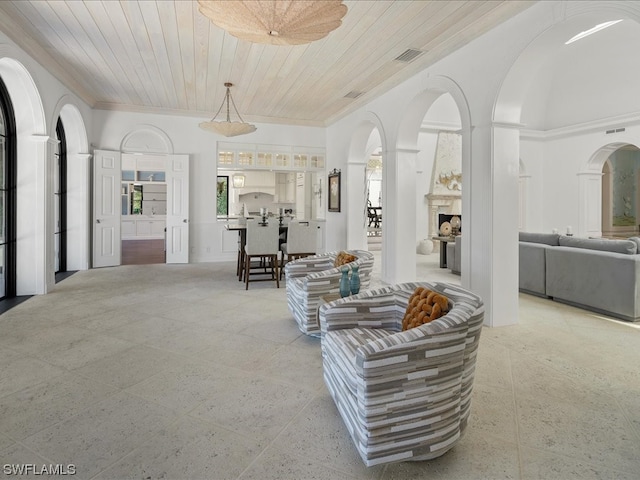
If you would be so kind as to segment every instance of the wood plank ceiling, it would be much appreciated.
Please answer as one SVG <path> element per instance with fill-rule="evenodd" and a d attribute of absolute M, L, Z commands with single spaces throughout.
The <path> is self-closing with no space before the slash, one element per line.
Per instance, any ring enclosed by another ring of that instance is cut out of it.
<path fill-rule="evenodd" d="M 234 82 L 232 93 L 241 115 L 248 121 L 316 125 L 328 125 L 535 3 L 531 1 L 407 1 L 345 1 L 348 11 L 341 26 L 325 38 L 307 45 L 281 46 L 254 44 L 237 39 L 214 25 L 199 12 L 196 0 L 143 0 L 139 1 L 91 0 L 2 0 L 0 4 L 0 29 L 87 103 L 96 108 L 183 114 L 210 118 L 219 108 L 224 95 L 224 82 Z M 409 63 L 394 60 L 409 48 L 425 52 Z M 344 97 L 360 93 L 356 99 Z"/>

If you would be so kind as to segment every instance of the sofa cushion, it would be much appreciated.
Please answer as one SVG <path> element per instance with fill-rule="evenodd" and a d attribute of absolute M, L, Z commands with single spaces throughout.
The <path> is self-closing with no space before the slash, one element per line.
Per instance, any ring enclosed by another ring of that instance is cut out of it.
<path fill-rule="evenodd" d="M 423 287 L 417 287 L 409 300 L 402 323 L 402 331 L 417 327 L 436 319 L 448 312 L 448 299 L 444 296 L 438 293 Z"/>
<path fill-rule="evenodd" d="M 534 243 L 540 243 L 549 245 L 554 246 L 559 246 L 559 241 L 560 235 L 556 233 L 541 233 L 523 232 L 519 232 L 519 241 Z"/>
<path fill-rule="evenodd" d="M 635 254 L 638 252 L 636 244 L 632 241 L 628 240 L 600 239 L 601 238 L 580 238 L 565 236 L 561 236 L 559 240 L 560 246 L 579 248 L 612 252 L 616 253 L 631 254 Z"/>

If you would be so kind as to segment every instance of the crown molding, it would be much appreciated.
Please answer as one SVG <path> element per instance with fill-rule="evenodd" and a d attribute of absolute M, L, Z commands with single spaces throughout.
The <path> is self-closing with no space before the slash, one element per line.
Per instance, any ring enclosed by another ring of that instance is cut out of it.
<path fill-rule="evenodd" d="M 97 110 L 113 111 L 117 111 L 133 113 L 165 115 L 172 116 L 178 116 L 211 119 L 212 112 L 152 107 L 136 105 L 116 104 L 105 102 L 97 102 L 93 108 Z M 280 118 L 251 115 L 243 115 L 243 120 L 250 123 L 276 124 L 313 127 L 325 127 L 324 123 L 316 121 L 287 118 Z"/>
<path fill-rule="evenodd" d="M 549 130 L 521 129 L 521 137 L 537 140 L 541 140 L 554 139 L 572 136 L 578 134 L 591 133 L 600 131 L 604 134 L 607 130 L 630 127 L 631 126 L 640 125 L 640 114 L 636 112 L 633 113 L 610 117 L 553 129 Z"/>

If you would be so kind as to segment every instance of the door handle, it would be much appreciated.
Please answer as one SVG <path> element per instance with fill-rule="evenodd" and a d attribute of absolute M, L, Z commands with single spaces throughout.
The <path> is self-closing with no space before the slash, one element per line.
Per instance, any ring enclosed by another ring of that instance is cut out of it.
<path fill-rule="evenodd" d="M 100 219 L 96 219 L 96 223 L 99 223 L 97 224 L 101 223 L 101 220 Z"/>
<path fill-rule="evenodd" d="M 183 219 L 183 223 L 188 223 L 188 219 Z"/>

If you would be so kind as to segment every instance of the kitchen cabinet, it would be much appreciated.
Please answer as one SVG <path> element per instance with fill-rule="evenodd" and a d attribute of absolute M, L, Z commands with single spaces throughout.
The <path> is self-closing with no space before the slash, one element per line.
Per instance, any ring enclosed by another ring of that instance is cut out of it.
<path fill-rule="evenodd" d="M 325 149 L 318 147 L 311 147 L 287 145 L 272 145 L 250 144 L 230 142 L 218 142 L 217 146 L 218 168 L 227 169 L 260 170 L 274 170 L 321 171 L 325 169 Z"/>
<path fill-rule="evenodd" d="M 155 239 L 164 238 L 166 224 L 166 220 L 165 216 L 132 215 L 121 221 L 121 233 L 122 239 L 132 240 L 135 239 Z"/>

